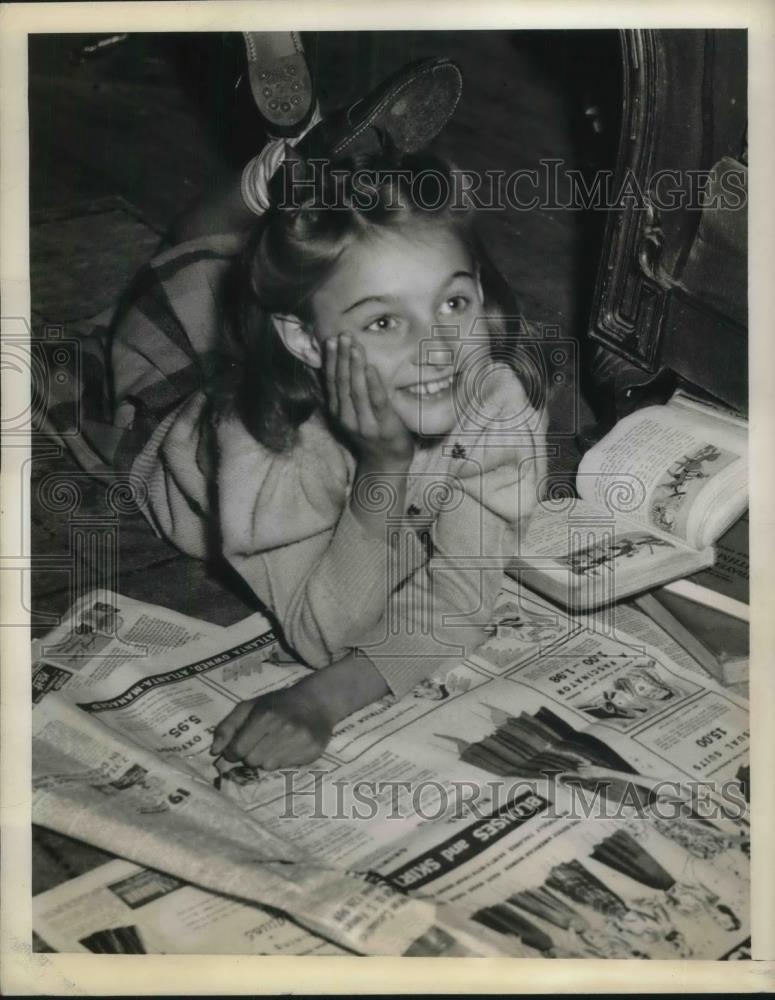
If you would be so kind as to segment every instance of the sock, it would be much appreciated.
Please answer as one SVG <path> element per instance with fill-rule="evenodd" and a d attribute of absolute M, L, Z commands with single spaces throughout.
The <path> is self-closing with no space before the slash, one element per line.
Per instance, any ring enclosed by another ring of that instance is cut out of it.
<path fill-rule="evenodd" d="M 241 180 L 241 193 L 244 204 L 254 214 L 260 217 L 269 207 L 268 183 L 285 158 L 287 145 L 295 146 L 305 134 L 323 119 L 318 105 L 315 110 L 306 128 L 297 136 L 291 139 L 277 138 L 271 139 L 255 157 L 247 163 L 243 170 Z"/>

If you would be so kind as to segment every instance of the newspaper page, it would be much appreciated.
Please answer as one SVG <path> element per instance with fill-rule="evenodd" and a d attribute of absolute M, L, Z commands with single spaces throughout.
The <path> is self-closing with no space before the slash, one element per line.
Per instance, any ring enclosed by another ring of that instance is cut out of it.
<path fill-rule="evenodd" d="M 696 674 L 703 679 L 714 676 L 707 670 L 663 628 L 649 616 L 631 603 L 621 602 L 612 608 L 598 611 L 587 617 L 579 618 L 591 629 L 604 632 L 608 630 L 613 634 L 621 637 L 626 643 L 636 641 L 656 647 L 671 661 L 686 671 Z"/>
<path fill-rule="evenodd" d="M 330 942 L 311 934 L 279 913 L 204 891 L 165 873 L 148 869 L 126 861 L 115 860 L 40 894 L 33 899 L 33 920 L 37 931 L 49 947 L 57 951 L 108 954 L 181 954 L 340 955 L 349 953 Z"/>
<path fill-rule="evenodd" d="M 132 783 L 135 832 L 118 853 L 200 885 L 279 907 L 310 930 L 353 950 L 374 953 L 463 953 L 464 946 L 537 956 L 718 958 L 745 954 L 748 932 L 747 703 L 671 659 L 661 648 L 588 620 L 573 619 L 507 580 L 489 640 L 477 655 L 441 677 L 425 681 L 398 704 L 384 699 L 341 722 L 323 756 L 310 767 L 271 772 L 215 762 L 208 752 L 210 732 L 236 701 L 290 683 L 304 667 L 267 662 L 267 647 L 235 626 L 214 639 L 209 650 L 199 642 L 145 662 L 143 678 L 119 684 L 89 667 L 42 701 L 34 715 L 56 704 L 57 723 L 67 711 L 80 734 L 133 740 L 135 763 L 150 768 L 170 761 L 171 796 L 185 794 L 173 817 L 155 811 L 168 787 L 157 789 L 141 811 L 143 780 Z M 129 802 L 126 759 L 105 775 L 111 756 L 102 751 L 100 775 L 53 781 L 61 735 L 35 722 L 39 740 L 37 820 L 94 842 L 95 829 L 122 828 L 114 803 Z M 366 886 L 372 891 L 377 928 L 359 918 Z M 347 879 L 355 883 L 346 908 L 333 903 Z M 431 908 L 410 926 L 411 902 Z M 262 860 L 260 876 L 245 863 L 249 851 Z M 85 822 L 73 820 L 77 800 Z M 282 903 L 279 881 L 289 880 Z"/>
<path fill-rule="evenodd" d="M 69 612 L 68 621 L 51 632 L 43 639 L 32 640 L 32 660 L 44 655 L 53 657 L 68 655 L 73 661 L 84 662 L 97 657 L 110 658 L 110 668 L 116 667 L 118 658 L 125 662 L 202 639 L 222 631 L 220 626 L 191 617 L 170 609 L 151 605 L 122 595 L 120 609 L 110 602 L 117 596 L 110 592 L 95 590 L 81 598 Z"/>

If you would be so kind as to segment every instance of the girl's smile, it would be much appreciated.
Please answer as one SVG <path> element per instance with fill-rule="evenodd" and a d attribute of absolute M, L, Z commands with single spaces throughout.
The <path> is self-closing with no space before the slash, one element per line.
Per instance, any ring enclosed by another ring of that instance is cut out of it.
<path fill-rule="evenodd" d="M 406 386 L 401 390 L 412 394 L 420 396 L 436 396 L 443 393 L 449 393 L 453 385 L 454 373 L 450 373 L 448 376 L 423 382 L 418 382 L 412 385 Z"/>

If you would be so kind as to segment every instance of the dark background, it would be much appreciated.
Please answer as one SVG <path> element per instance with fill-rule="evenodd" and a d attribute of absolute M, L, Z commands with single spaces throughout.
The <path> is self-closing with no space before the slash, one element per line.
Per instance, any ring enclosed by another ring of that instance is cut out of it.
<path fill-rule="evenodd" d="M 81 62 L 78 54 L 96 38 L 78 35 L 32 35 L 29 50 L 31 210 L 35 213 L 120 194 L 157 228 L 165 231 L 193 200 L 240 168 L 262 146 L 264 131 L 250 96 L 241 35 L 233 34 L 138 34 Z M 461 168 L 511 171 L 534 168 L 541 158 L 561 159 L 565 167 L 613 166 L 618 123 L 619 51 L 616 31 L 534 32 L 481 31 L 439 32 L 335 32 L 301 33 L 324 112 L 362 96 L 389 73 L 409 61 L 434 54 L 456 59 L 464 74 L 464 91 L 456 113 L 436 144 Z M 488 213 L 485 224 L 496 260 L 522 299 L 527 315 L 537 322 L 558 323 L 565 335 L 583 335 L 588 315 L 591 277 L 599 257 L 599 219 L 552 208 Z"/>

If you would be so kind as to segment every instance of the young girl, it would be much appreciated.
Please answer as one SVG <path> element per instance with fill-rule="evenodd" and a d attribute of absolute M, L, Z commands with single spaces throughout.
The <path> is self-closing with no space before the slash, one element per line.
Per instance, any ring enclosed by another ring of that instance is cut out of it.
<path fill-rule="evenodd" d="M 534 503 L 542 465 L 542 422 L 522 386 L 513 318 L 517 306 L 478 240 L 472 214 L 456 203 L 450 166 L 426 153 L 397 158 L 390 153 L 357 156 L 311 173 L 302 163 L 291 190 L 275 191 L 233 265 L 237 237 L 215 237 L 176 248 L 154 262 L 157 284 L 142 310 L 132 309 L 116 327 L 112 357 L 117 411 L 133 436 L 153 429 L 131 468 L 147 489 L 146 513 L 158 530 L 185 552 L 200 558 L 221 554 L 277 621 L 291 654 L 316 669 L 290 688 L 240 704 L 217 727 L 211 752 L 266 769 L 311 762 L 320 755 L 341 718 L 388 694 L 399 699 L 425 678 L 453 664 L 484 641 L 508 557 L 516 551 L 519 531 Z M 218 324 L 216 311 L 224 296 L 234 305 L 228 323 Z M 147 359 L 164 355 L 163 371 Z M 435 175 L 432 186 L 417 182 Z"/>

